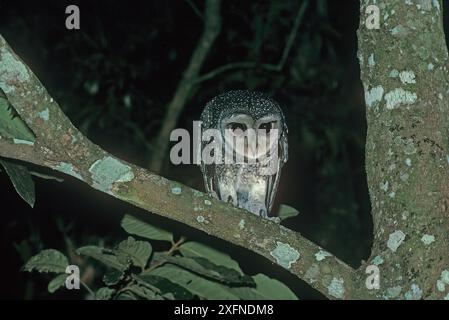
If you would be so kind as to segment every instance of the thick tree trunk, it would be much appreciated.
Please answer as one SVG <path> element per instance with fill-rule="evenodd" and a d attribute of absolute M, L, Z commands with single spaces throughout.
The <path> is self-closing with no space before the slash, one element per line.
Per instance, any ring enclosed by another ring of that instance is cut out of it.
<path fill-rule="evenodd" d="M 449 298 L 449 195 L 448 106 L 449 92 L 447 67 L 448 57 L 442 22 L 443 15 L 441 2 L 428 0 L 413 1 L 393 0 L 362 1 L 360 27 L 358 33 L 361 76 L 365 90 L 366 108 L 368 127 L 366 147 L 366 166 L 374 227 L 374 241 L 371 258 L 367 264 L 378 264 L 380 271 L 380 290 L 373 292 L 376 298 L 392 299 Z M 365 23 L 367 6 L 376 4 L 380 10 L 380 29 L 368 29 Z"/>

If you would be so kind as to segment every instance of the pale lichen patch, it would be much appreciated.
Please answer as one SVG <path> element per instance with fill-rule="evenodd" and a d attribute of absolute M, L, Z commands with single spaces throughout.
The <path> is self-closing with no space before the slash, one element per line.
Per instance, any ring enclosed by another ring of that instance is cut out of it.
<path fill-rule="evenodd" d="M 394 69 L 390 71 L 389 76 L 391 78 L 397 78 L 399 75 L 399 71 L 396 69 Z"/>
<path fill-rule="evenodd" d="M 177 186 L 175 186 L 171 188 L 171 193 L 176 195 L 180 195 L 182 192 L 182 191 L 181 187 Z"/>
<path fill-rule="evenodd" d="M 134 177 L 131 167 L 123 163 L 116 159 L 109 156 L 105 156 L 105 157 L 94 162 L 89 169 L 92 179 L 93 183 L 93 187 L 104 192 L 111 193 L 112 187 L 114 183 L 121 182 L 127 182 L 131 181 Z"/>
<path fill-rule="evenodd" d="M 397 230 L 395 231 L 389 235 L 389 238 L 387 242 L 387 246 L 392 252 L 396 252 L 396 251 L 403 242 L 406 236 L 401 230 Z"/>
<path fill-rule="evenodd" d="M 345 290 L 344 286 L 344 282 L 343 278 L 339 277 L 334 277 L 328 287 L 328 294 L 338 299 L 342 299 L 344 296 Z"/>
<path fill-rule="evenodd" d="M 395 298 L 399 297 L 400 294 L 402 290 L 401 286 L 394 286 L 396 287 L 391 287 L 387 289 L 383 296 L 383 298 L 387 300 L 391 299 L 395 299 Z"/>
<path fill-rule="evenodd" d="M 390 34 L 397 37 L 403 37 L 407 36 L 409 32 L 407 28 L 401 25 L 398 25 L 391 29 L 390 30 Z"/>
<path fill-rule="evenodd" d="M 368 66 L 371 68 L 375 66 L 374 54 L 371 54 L 368 59 Z"/>
<path fill-rule="evenodd" d="M 315 254 L 315 258 L 317 261 L 321 261 L 323 260 L 327 257 L 331 257 L 332 255 L 328 252 L 324 250 L 320 250 Z"/>
<path fill-rule="evenodd" d="M 45 109 L 37 114 L 39 118 L 40 118 L 45 121 L 48 121 L 49 119 L 49 109 L 47 108 Z"/>
<path fill-rule="evenodd" d="M 73 165 L 69 163 L 64 162 L 60 162 L 55 168 L 55 170 L 56 170 L 74 177 L 80 180 L 83 180 L 82 176 L 77 172 L 75 170 Z"/>
<path fill-rule="evenodd" d="M 242 230 L 245 228 L 245 220 L 243 219 L 241 219 L 238 225 L 239 229 Z"/>
<path fill-rule="evenodd" d="M 198 223 L 203 223 L 207 220 L 203 217 L 205 216 L 200 216 L 202 215 L 198 216 L 197 217 L 196 219 Z"/>
<path fill-rule="evenodd" d="M 421 240 L 425 245 L 429 245 L 435 241 L 435 236 L 427 234 L 424 234 L 421 239 Z"/>
<path fill-rule="evenodd" d="M 377 103 L 381 101 L 384 93 L 384 91 L 383 87 L 379 85 L 375 87 L 370 90 L 367 90 L 367 88 L 365 88 L 365 99 L 366 105 L 370 108 L 374 106 Z"/>
<path fill-rule="evenodd" d="M 300 257 L 300 253 L 295 249 L 288 244 L 283 243 L 277 240 L 275 249 L 270 252 L 270 255 L 274 257 L 279 265 L 287 269 L 291 268 L 291 265 L 297 261 Z"/>
<path fill-rule="evenodd" d="M 385 192 L 387 192 L 389 188 L 389 182 L 387 181 L 380 183 L 380 189 L 384 191 Z"/>
<path fill-rule="evenodd" d="M 414 104 L 417 100 L 417 94 L 403 89 L 402 88 L 398 88 L 388 92 L 385 96 L 386 104 L 386 108 L 390 110 L 396 108 L 401 105 L 409 105 Z"/>
<path fill-rule="evenodd" d="M 312 266 L 308 268 L 305 274 L 305 279 L 311 284 L 317 281 L 320 274 L 320 270 L 317 264 L 313 264 Z"/>
<path fill-rule="evenodd" d="M 384 259 L 379 255 L 378 255 L 372 259 L 371 263 L 374 265 L 378 266 L 384 263 Z"/>
<path fill-rule="evenodd" d="M 443 292 L 446 290 L 446 285 L 449 285 L 449 271 L 447 270 L 443 270 L 441 274 L 439 279 L 437 281 L 437 287 L 438 291 Z"/>
<path fill-rule="evenodd" d="M 416 77 L 414 72 L 412 71 L 402 71 L 401 73 L 400 71 L 399 77 L 402 83 L 405 84 L 415 84 L 416 82 L 415 77 Z"/>
<path fill-rule="evenodd" d="M 204 203 L 205 205 L 210 206 L 212 205 L 212 202 L 210 200 L 206 199 L 205 198 Z"/>
<path fill-rule="evenodd" d="M 412 284 L 410 290 L 407 291 L 404 295 L 405 299 L 408 300 L 420 300 L 422 296 L 422 291 L 417 284 Z"/>

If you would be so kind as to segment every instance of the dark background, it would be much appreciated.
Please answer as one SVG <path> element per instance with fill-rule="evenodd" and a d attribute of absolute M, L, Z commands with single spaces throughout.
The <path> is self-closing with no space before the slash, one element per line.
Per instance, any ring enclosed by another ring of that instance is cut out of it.
<path fill-rule="evenodd" d="M 203 11 L 203 1 L 196 0 L 188 1 L 18 1 L 0 0 L 0 32 L 40 79 L 77 127 L 92 140 L 113 154 L 141 166 L 146 166 L 151 152 L 151 143 L 158 131 L 162 116 L 202 31 L 202 21 L 192 8 L 192 3 Z M 363 96 L 356 53 L 359 1 L 333 1 L 317 0 L 310 2 L 287 61 L 281 72 L 269 72 L 257 68 L 227 72 L 196 87 L 177 125 L 191 130 L 193 120 L 197 120 L 206 102 L 223 91 L 234 89 L 249 89 L 269 92 L 283 106 L 289 128 L 289 160 L 282 173 L 277 201 L 298 208 L 299 216 L 284 223 L 355 267 L 370 254 L 372 224 L 369 213 L 370 207 L 363 160 L 366 129 Z M 73 294 L 49 295 L 46 291 L 46 280 L 41 277 L 20 272 L 23 260 L 45 248 L 55 248 L 64 251 L 68 237 L 77 246 L 102 243 L 112 244 L 126 237 L 119 224 L 123 213 L 140 211 L 91 189 L 77 180 L 67 177 L 63 183 L 35 178 L 37 197 L 35 208 L 31 209 L 19 198 L 5 173 L 0 172 L 1 223 L 0 228 L 0 298 L 37 299 L 74 298 Z M 203 73 L 228 62 L 251 61 L 277 64 L 301 1 L 252 1 L 224 0 L 222 6 L 222 30 L 203 67 Z M 149 221 L 195 239 L 206 241 L 230 253 L 248 273 L 263 272 L 284 282 L 302 298 L 317 298 L 321 296 L 282 269 L 243 249 L 197 234 L 192 230 L 162 218 L 150 217 Z M 204 191 L 200 170 L 194 166 L 171 166 L 167 161 L 162 175 Z M 81 12 L 81 31 L 65 29 L 65 7 L 70 4 L 78 4 Z"/>

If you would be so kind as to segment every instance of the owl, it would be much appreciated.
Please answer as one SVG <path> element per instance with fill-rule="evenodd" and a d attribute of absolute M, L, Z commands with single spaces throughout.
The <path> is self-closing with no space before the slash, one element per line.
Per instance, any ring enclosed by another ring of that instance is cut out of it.
<path fill-rule="evenodd" d="M 212 129 L 217 133 L 201 139 L 201 146 L 200 150 L 205 151 L 213 143 L 216 147 L 213 152 L 222 152 L 222 156 L 216 157 L 214 162 L 201 161 L 201 169 L 206 190 L 210 195 L 223 201 L 229 202 L 254 214 L 269 219 L 269 214 L 272 208 L 278 185 L 282 167 L 287 161 L 288 157 L 287 126 L 281 109 L 278 103 L 263 93 L 239 90 L 227 92 L 216 97 L 207 103 L 201 115 L 201 129 L 203 134 Z"/>

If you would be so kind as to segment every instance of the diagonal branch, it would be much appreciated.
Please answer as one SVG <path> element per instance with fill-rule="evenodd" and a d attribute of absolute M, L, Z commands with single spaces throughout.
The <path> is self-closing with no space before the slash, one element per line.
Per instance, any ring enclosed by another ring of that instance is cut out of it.
<path fill-rule="evenodd" d="M 295 18 L 294 24 L 288 37 L 283 51 L 279 61 L 277 64 L 264 63 L 260 64 L 256 62 L 247 61 L 245 62 L 239 62 L 229 63 L 212 70 L 205 74 L 198 77 L 195 81 L 196 84 L 205 81 L 209 80 L 223 73 L 231 70 L 240 69 L 249 69 L 258 67 L 265 70 L 274 72 L 278 72 L 282 70 L 288 57 L 292 47 L 298 31 L 300 25 L 306 9 L 308 4 L 308 0 L 304 0 L 301 5 Z"/>
<path fill-rule="evenodd" d="M 198 75 L 203 64 L 213 44 L 221 29 L 220 0 L 207 0 L 205 4 L 204 21 L 204 30 L 191 57 L 187 68 L 184 73 L 182 78 L 179 83 L 173 96 L 166 109 L 158 135 L 155 139 L 153 151 L 149 165 L 150 169 L 156 172 L 161 171 L 169 144 L 169 139 L 171 131 L 175 128 L 182 111 L 191 93 L 194 84 L 194 80 Z"/>
<path fill-rule="evenodd" d="M 299 234 L 275 223 L 258 217 L 232 205 L 212 198 L 198 191 L 173 181 L 168 180 L 151 172 L 116 158 L 88 140 L 71 123 L 37 78 L 12 50 L 0 35 L 0 87 L 19 115 L 33 131 L 36 137 L 34 144 L 17 144 L 5 137 L 0 137 L 0 156 L 19 160 L 50 168 L 72 176 L 84 182 L 93 188 L 148 211 L 182 223 L 213 236 L 246 248 L 282 266 L 317 290 L 330 298 L 349 298 L 357 283 L 353 269 Z"/>

